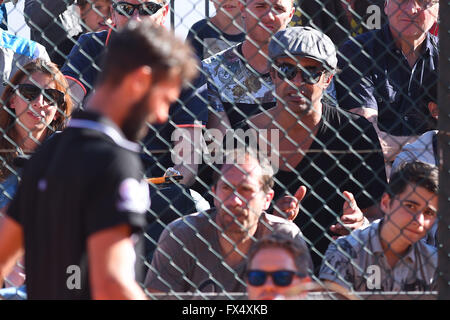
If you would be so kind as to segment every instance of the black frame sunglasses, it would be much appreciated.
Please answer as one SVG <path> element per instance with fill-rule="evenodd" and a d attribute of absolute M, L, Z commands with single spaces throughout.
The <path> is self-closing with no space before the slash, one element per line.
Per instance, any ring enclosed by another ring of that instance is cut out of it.
<path fill-rule="evenodd" d="M 60 107 L 64 104 L 65 100 L 65 95 L 62 91 L 55 89 L 47 88 L 49 89 L 43 89 L 33 84 L 22 83 L 17 85 L 17 89 L 21 96 L 26 100 L 30 102 L 34 101 L 37 98 L 42 94 L 45 102 L 51 105 L 55 104 Z"/>
<path fill-rule="evenodd" d="M 321 75 L 326 71 L 323 69 L 319 69 L 316 67 L 305 67 L 301 68 L 289 63 L 282 63 L 276 65 L 276 72 L 278 77 L 283 80 L 287 79 L 288 80 L 293 80 L 297 75 L 300 72 L 303 80 L 308 84 L 316 84 L 319 82 Z"/>
<path fill-rule="evenodd" d="M 139 15 L 143 16 L 146 15 L 150 16 L 154 14 L 160 10 L 164 5 L 160 4 L 161 3 L 150 2 L 146 2 L 138 4 L 133 4 L 123 1 L 117 3 L 113 3 L 112 5 L 115 11 L 116 11 L 121 15 L 131 17 L 134 13 L 135 10 L 138 10 Z"/>
<path fill-rule="evenodd" d="M 261 270 L 248 270 L 246 273 L 246 277 L 249 284 L 253 286 L 261 286 L 265 284 L 269 275 L 270 277 L 271 275 L 273 283 L 277 286 L 284 287 L 291 285 L 295 275 L 301 278 L 307 277 L 303 273 L 290 270 L 279 270 L 270 272 Z"/>

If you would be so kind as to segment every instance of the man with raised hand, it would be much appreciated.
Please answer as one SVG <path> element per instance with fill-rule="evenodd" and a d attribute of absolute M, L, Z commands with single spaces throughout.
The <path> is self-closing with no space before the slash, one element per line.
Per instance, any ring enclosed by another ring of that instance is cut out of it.
<path fill-rule="evenodd" d="M 337 239 L 335 243 L 330 244 L 321 267 L 319 276 L 322 280 L 334 282 L 350 290 L 361 291 L 432 291 L 437 289 L 437 248 L 421 241 L 434 224 L 437 217 L 438 203 L 438 169 L 434 166 L 419 162 L 402 163 L 398 170 L 391 177 L 387 191 L 383 195 L 380 206 L 386 215 L 381 219 L 375 221 L 368 227 L 354 231 L 350 235 Z"/>
<path fill-rule="evenodd" d="M 305 248 L 306 265 L 311 272 L 312 265 L 306 244 L 298 227 L 289 220 L 266 213 L 273 197 L 273 172 L 268 160 L 251 149 L 244 150 L 236 149 L 226 152 L 219 173 L 215 172 L 213 191 L 215 207 L 205 212 L 196 213 L 180 218 L 169 224 L 160 237 L 145 284 L 149 292 L 212 292 L 225 294 L 229 292 L 245 292 L 246 287 L 244 278 L 247 254 L 253 242 L 272 232 L 278 232 L 300 243 L 299 245 Z"/>
<path fill-rule="evenodd" d="M 322 255 L 326 250 L 332 237 L 363 225 L 364 217 L 362 213 L 350 210 L 344 204 L 352 201 L 351 193 L 355 197 L 367 218 L 374 218 L 378 212 L 376 206 L 385 188 L 386 178 L 383 158 L 376 133 L 371 123 L 362 117 L 331 106 L 323 101 L 322 97 L 336 72 L 337 62 L 335 46 L 331 39 L 323 33 L 310 27 L 292 27 L 275 34 L 268 48 L 268 55 L 273 61 L 270 75 L 274 84 L 277 99 L 276 106 L 264 113 L 257 114 L 242 122 L 238 127 L 249 133 L 254 132 L 260 148 L 269 154 L 272 165 L 276 168 L 275 181 L 275 211 L 296 223 L 315 250 L 311 252 L 316 269 L 320 266 Z M 264 147 L 260 141 L 272 141 Z"/>

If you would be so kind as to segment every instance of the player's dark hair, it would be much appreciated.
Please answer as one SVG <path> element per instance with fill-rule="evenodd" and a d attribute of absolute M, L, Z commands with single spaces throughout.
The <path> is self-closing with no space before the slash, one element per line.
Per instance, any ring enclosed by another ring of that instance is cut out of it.
<path fill-rule="evenodd" d="M 102 62 L 103 70 L 99 78 L 99 83 L 107 83 L 114 86 L 119 84 L 124 76 L 140 67 L 145 66 L 151 67 L 154 82 L 163 79 L 173 72 L 181 76 L 181 80 L 185 83 L 192 80 L 197 73 L 197 62 L 191 48 L 180 39 L 176 38 L 174 34 L 163 27 L 159 26 L 148 20 L 141 21 L 131 20 L 126 26 L 117 32 L 113 33 L 107 46 L 105 55 Z"/>

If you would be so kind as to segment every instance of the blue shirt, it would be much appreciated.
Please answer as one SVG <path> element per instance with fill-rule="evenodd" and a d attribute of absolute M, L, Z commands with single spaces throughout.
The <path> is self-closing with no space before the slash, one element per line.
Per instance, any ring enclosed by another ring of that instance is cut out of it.
<path fill-rule="evenodd" d="M 141 155 L 146 169 L 147 176 L 163 176 L 166 167 L 173 165 L 171 161 L 171 156 L 169 150 L 171 146 L 171 136 L 175 127 L 185 127 L 205 126 L 208 118 L 206 88 L 206 78 L 201 74 L 194 80 L 191 87 L 183 90 L 180 95 L 179 102 L 172 104 L 169 110 L 170 121 L 161 125 L 154 125 L 149 129 L 149 133 L 143 140 L 144 153 Z M 111 30 L 84 34 L 79 39 L 79 43 L 73 48 L 68 57 L 67 61 L 63 67 L 62 72 L 67 78 L 76 82 L 83 88 L 86 96 L 90 93 L 96 80 L 97 76 L 101 70 L 101 59 L 112 32 L 112 28 Z"/>
<path fill-rule="evenodd" d="M 417 135 L 436 128 L 436 124 L 427 107 L 428 103 L 437 101 L 438 60 L 438 37 L 428 34 L 423 44 L 421 55 L 411 69 L 407 60 L 395 43 L 388 25 L 381 29 L 368 32 L 346 42 L 340 50 L 338 66 L 343 71 L 337 78 L 341 81 L 336 81 L 336 89 L 340 107 L 348 110 L 363 107 L 378 110 L 378 125 L 380 130 L 395 136 L 406 136 Z"/>

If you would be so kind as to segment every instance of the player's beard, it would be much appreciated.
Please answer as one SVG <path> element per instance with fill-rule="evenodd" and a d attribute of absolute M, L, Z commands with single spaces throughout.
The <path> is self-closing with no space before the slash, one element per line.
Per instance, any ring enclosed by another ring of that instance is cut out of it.
<path fill-rule="evenodd" d="M 145 137 L 148 131 L 148 127 L 146 123 L 146 119 L 148 118 L 148 104 L 149 94 L 146 94 L 142 99 L 138 101 L 131 107 L 129 112 L 122 125 L 122 130 L 127 139 L 133 141 L 138 141 Z"/>

